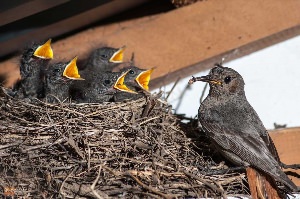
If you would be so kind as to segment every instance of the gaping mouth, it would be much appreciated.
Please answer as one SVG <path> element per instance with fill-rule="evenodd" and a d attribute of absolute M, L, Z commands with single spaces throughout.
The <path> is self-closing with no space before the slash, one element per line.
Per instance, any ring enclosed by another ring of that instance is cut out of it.
<path fill-rule="evenodd" d="M 113 87 L 118 90 L 125 92 L 132 93 L 136 94 L 136 92 L 130 89 L 126 86 L 124 82 L 125 78 L 125 77 L 129 71 L 128 71 L 124 73 L 117 79 L 117 80 Z"/>
<path fill-rule="evenodd" d="M 113 54 L 109 61 L 115 63 L 122 63 L 123 61 L 123 55 L 126 48 L 126 46 L 121 47 L 118 51 L 117 51 Z"/>
<path fill-rule="evenodd" d="M 149 86 L 148 86 L 150 81 L 151 75 L 154 69 L 154 68 L 147 70 L 140 73 L 135 80 L 141 88 L 142 88 L 147 91 L 149 90 Z"/>
<path fill-rule="evenodd" d="M 191 84 L 197 81 L 201 81 L 206 82 L 213 84 L 221 85 L 223 83 L 217 80 L 212 79 L 210 75 L 206 75 L 208 76 L 194 77 L 193 78 L 189 80 L 189 84 Z"/>
<path fill-rule="evenodd" d="M 45 59 L 53 59 L 53 51 L 51 47 L 51 39 L 49 39 L 46 43 L 38 47 L 35 51 L 33 55 L 40 58 Z"/>
<path fill-rule="evenodd" d="M 77 64 L 76 66 L 77 57 L 74 58 L 74 59 L 70 61 L 70 62 L 65 68 L 63 74 L 63 76 L 68 78 L 69 79 L 80 80 L 84 80 L 84 79 L 80 77 L 80 75 L 78 71 Z"/>

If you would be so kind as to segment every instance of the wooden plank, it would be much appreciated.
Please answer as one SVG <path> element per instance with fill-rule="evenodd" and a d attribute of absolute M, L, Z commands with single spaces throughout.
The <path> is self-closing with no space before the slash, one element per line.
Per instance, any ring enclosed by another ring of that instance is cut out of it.
<path fill-rule="evenodd" d="M 64 19 L 54 23 L 40 27 L 30 27 L 29 29 L 23 30 L 22 34 L 18 35 L 11 39 L 6 40 L 1 42 L 0 55 L 2 55 L 20 50 L 21 47 L 20 44 L 24 45 L 33 41 L 46 40 L 51 37 L 52 38 L 74 30 L 91 24 L 97 21 L 121 12 L 130 8 L 131 8 L 142 4 L 150 0 L 146 0 L 134 1 L 136 0 L 119 1 L 105 0 L 103 4 L 87 11 L 79 13 L 70 17 L 65 17 Z M 74 7 L 77 3 L 72 2 Z M 66 7 L 66 12 L 68 11 L 68 7 Z M 98 3 L 103 3 L 99 1 Z M 78 4 L 82 2 L 77 2 Z"/>
<path fill-rule="evenodd" d="M 272 139 L 273 140 L 276 147 L 279 155 L 282 162 L 286 164 L 300 164 L 300 147 L 299 143 L 300 137 L 300 127 L 293 127 L 295 128 L 290 128 L 278 129 L 270 131 L 269 132 Z M 300 186 L 300 179 L 296 177 L 292 176 L 289 176 L 292 180 L 297 186 Z M 300 170 L 297 170 L 287 169 L 284 171 L 291 171 L 296 172 L 300 177 Z"/>
<path fill-rule="evenodd" d="M 262 199 L 269 198 L 276 199 L 280 199 L 279 193 L 277 192 L 277 188 L 275 184 L 272 182 L 270 177 L 266 176 L 261 173 L 250 167 L 249 166 L 246 170 L 247 177 L 251 195 L 253 199 Z"/>
<path fill-rule="evenodd" d="M 61 4 L 70 1 L 68 0 L 57 0 L 53 1 L 45 0 L 33 0 L 35 1 L 31 1 L 25 2 L 15 7 L 2 12 L 0 12 L 0 26 L 2 26 L 12 22 L 26 17 L 37 13 L 43 11 Z"/>
<path fill-rule="evenodd" d="M 151 82 L 152 88 L 161 86 L 161 82 L 165 83 L 169 83 L 180 77 L 185 77 L 212 66 L 211 63 L 221 60 L 219 58 L 225 56 L 229 60 L 239 57 L 291 37 L 299 34 L 300 16 L 299 8 L 300 6 L 300 1 L 294 0 L 280 1 L 282 0 L 268 0 L 262 1 L 258 0 L 246 1 L 233 0 L 229 1 L 215 0 L 217 1 L 201 1 L 191 5 L 170 12 L 141 19 L 122 22 L 97 27 L 82 32 L 60 41 L 54 44 L 54 48 L 56 60 L 63 59 L 69 59 L 77 55 L 84 58 L 90 50 L 104 43 L 108 45 L 118 47 L 123 45 L 127 45 L 126 57 L 129 61 L 132 52 L 135 52 L 136 61 L 138 65 L 144 68 L 157 67 L 153 74 L 153 78 L 160 78 Z M 2 63 L 0 67 L 4 67 L 9 68 L 17 65 L 12 63 L 12 59 Z M 51 35 L 45 29 L 43 33 L 45 37 Z M 64 26 L 57 26 L 58 29 Z"/>
<path fill-rule="evenodd" d="M 286 40 L 296 36 L 300 35 L 300 25 L 295 26 L 274 34 L 257 40 L 239 47 L 214 56 L 191 65 L 174 71 L 170 71 L 167 75 L 155 78 L 150 83 L 150 88 L 158 88 L 163 86 L 169 83 L 174 82 L 179 78 L 188 77 L 186 76 L 191 76 L 196 73 L 203 70 L 207 70 L 213 67 L 215 63 L 220 63 L 221 60 L 224 59 L 223 63 L 225 63 L 244 56 L 252 53 L 275 44 Z"/>

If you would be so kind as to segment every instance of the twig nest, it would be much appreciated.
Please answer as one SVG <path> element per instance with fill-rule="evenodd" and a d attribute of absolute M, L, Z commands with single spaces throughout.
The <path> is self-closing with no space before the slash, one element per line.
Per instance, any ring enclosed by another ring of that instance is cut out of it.
<path fill-rule="evenodd" d="M 235 173 L 223 175 L 203 175 L 203 168 L 207 168 L 212 165 L 210 158 L 205 158 L 186 135 L 188 129 L 176 116 L 171 113 L 171 106 L 157 96 L 153 95 L 149 97 L 124 103 L 88 104 L 48 104 L 43 102 L 29 103 L 5 97 L 0 97 L 0 154 L 1 158 L 0 175 L 0 182 L 3 196 L 10 196 L 33 198 L 96 198 L 119 197 L 131 198 L 135 196 L 139 198 L 161 198 L 214 196 L 219 196 L 232 193 L 242 193 L 244 175 Z"/>

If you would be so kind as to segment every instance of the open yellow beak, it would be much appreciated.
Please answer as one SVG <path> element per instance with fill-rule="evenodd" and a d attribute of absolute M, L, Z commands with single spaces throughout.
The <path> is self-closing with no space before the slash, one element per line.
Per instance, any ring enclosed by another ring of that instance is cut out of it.
<path fill-rule="evenodd" d="M 126 48 L 126 46 L 122 46 L 124 47 L 121 47 L 118 51 L 114 53 L 112 57 L 111 57 L 109 61 L 115 63 L 121 63 L 123 62 L 123 58 L 124 52 Z"/>
<path fill-rule="evenodd" d="M 142 88 L 147 91 L 149 90 L 149 86 L 148 86 L 150 81 L 151 75 L 154 69 L 154 68 L 147 70 L 140 73 L 135 80 L 141 88 Z"/>
<path fill-rule="evenodd" d="M 53 51 L 51 47 L 51 39 L 50 39 L 44 44 L 39 46 L 35 51 L 33 55 L 40 58 L 45 59 L 53 59 Z"/>
<path fill-rule="evenodd" d="M 65 68 L 63 74 L 63 76 L 68 78 L 70 79 L 79 80 L 83 80 L 85 79 L 81 78 L 79 74 L 77 64 L 76 66 L 77 57 L 74 58 L 74 59 L 70 61 L 70 62 Z"/>
<path fill-rule="evenodd" d="M 114 85 L 114 88 L 121 91 L 126 92 L 132 93 L 136 94 L 136 92 L 130 89 L 126 86 L 124 82 L 125 78 L 125 77 L 129 71 L 128 71 L 124 73 L 119 77 Z"/>

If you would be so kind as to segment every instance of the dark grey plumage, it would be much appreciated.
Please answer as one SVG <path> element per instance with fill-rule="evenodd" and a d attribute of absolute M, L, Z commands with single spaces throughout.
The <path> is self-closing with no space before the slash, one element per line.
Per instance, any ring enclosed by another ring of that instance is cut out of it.
<path fill-rule="evenodd" d="M 209 75 L 202 77 L 190 79 L 191 83 L 198 80 L 208 82 L 210 86 L 209 94 L 200 106 L 198 116 L 199 121 L 201 125 L 207 133 L 207 134 L 221 154 L 236 165 L 251 166 L 267 174 L 277 181 L 283 184 L 288 191 L 298 191 L 297 187 L 287 176 L 281 169 L 280 162 L 276 149 L 268 133 L 257 114 L 247 100 L 244 91 L 244 81 L 241 75 L 232 69 L 220 66 L 217 66 L 210 71 Z"/>
<path fill-rule="evenodd" d="M 120 49 L 109 47 L 102 47 L 93 51 L 89 57 L 85 66 L 81 73 L 83 78 L 87 78 L 88 75 L 92 72 L 92 73 L 96 73 L 98 74 L 105 71 L 110 71 L 110 72 L 122 62 L 122 60 L 116 61 L 111 60 L 115 53 L 119 52 L 117 51 L 122 51 L 121 54 L 123 51 L 123 50 L 125 47 L 120 48 Z"/>
<path fill-rule="evenodd" d="M 45 93 L 46 101 L 49 103 L 57 103 L 64 102 L 68 101 L 69 97 L 69 86 L 71 85 L 72 79 L 67 78 L 63 76 L 63 72 L 68 63 L 64 63 L 60 62 L 49 66 L 49 67 L 45 72 Z"/>
<path fill-rule="evenodd" d="M 95 74 L 96 73 L 91 74 L 84 80 L 86 81 L 78 82 L 73 82 L 70 92 L 72 99 L 79 103 L 98 103 L 107 102 L 112 100 L 113 96 L 117 91 L 117 90 L 113 88 L 115 83 L 122 73 L 120 72 L 101 72 L 103 73 Z"/>
<path fill-rule="evenodd" d="M 54 57 L 39 57 L 34 55 L 34 54 L 38 47 L 42 46 L 34 43 L 33 45 L 25 49 L 22 55 L 20 62 L 20 72 L 21 78 L 16 84 L 13 89 L 10 93 L 14 97 L 21 99 L 26 98 L 40 98 L 44 97 L 43 74 L 45 69 L 49 62 L 49 60 L 53 58 Z M 50 49 L 52 54 L 52 50 L 50 45 L 51 40 L 48 40 L 47 44 L 50 46 L 49 48 Z"/>
<path fill-rule="evenodd" d="M 131 99 L 131 100 L 135 100 L 145 96 L 144 90 L 142 89 L 136 81 L 137 76 L 142 72 L 147 70 L 143 69 L 141 69 L 135 66 L 130 66 L 122 69 L 121 72 L 125 72 L 128 71 L 128 72 L 125 77 L 125 83 L 128 88 L 136 92 L 137 93 L 119 92 L 121 91 L 115 93 L 114 96 L 114 101 L 118 102 Z"/>

